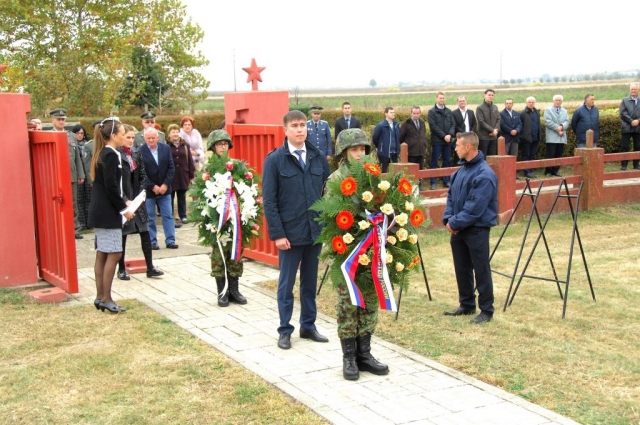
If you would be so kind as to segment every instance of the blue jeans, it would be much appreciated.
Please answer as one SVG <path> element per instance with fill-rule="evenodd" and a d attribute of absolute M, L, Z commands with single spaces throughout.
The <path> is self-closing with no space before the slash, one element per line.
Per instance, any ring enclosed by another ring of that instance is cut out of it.
<path fill-rule="evenodd" d="M 442 162 L 442 168 L 450 167 L 451 145 L 449 144 L 433 144 L 432 147 L 432 154 L 430 168 L 433 169 L 438 168 L 438 161 L 441 155 L 443 159 Z M 449 176 L 441 177 L 444 183 L 449 183 Z M 436 178 L 431 178 L 430 181 L 431 185 L 436 183 Z"/>
<path fill-rule="evenodd" d="M 317 314 L 316 301 L 316 291 L 318 272 L 319 256 L 322 248 L 321 244 L 293 246 L 288 250 L 279 250 L 279 265 L 280 271 L 277 294 L 277 298 L 280 321 L 278 329 L 278 334 L 291 334 L 295 328 L 290 323 L 293 311 L 294 298 L 293 292 L 298 266 L 300 266 L 300 296 L 301 310 L 299 323 L 301 328 L 305 330 L 316 330 L 315 322 Z"/>
<path fill-rule="evenodd" d="M 165 194 L 167 195 L 146 198 L 145 204 L 149 218 L 148 226 L 152 244 L 157 245 L 157 231 L 155 217 L 155 208 L 157 203 L 160 210 L 163 228 L 165 235 L 165 245 L 167 245 L 175 243 L 175 223 L 172 214 L 172 207 L 170 194 Z"/>

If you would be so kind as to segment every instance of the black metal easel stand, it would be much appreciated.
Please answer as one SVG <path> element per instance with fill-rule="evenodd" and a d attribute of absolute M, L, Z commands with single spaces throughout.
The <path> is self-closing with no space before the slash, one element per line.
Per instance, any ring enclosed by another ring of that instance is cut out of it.
<path fill-rule="evenodd" d="M 555 282 L 559 290 L 560 296 L 563 300 L 563 305 L 562 318 L 565 319 L 571 273 L 572 261 L 576 237 L 577 237 L 579 247 L 590 289 L 593 300 L 596 301 L 595 295 L 577 223 L 580 197 L 582 193 L 583 183 L 580 184 L 577 195 L 571 195 L 565 179 L 563 179 L 560 184 L 552 205 L 548 214 L 544 222 L 540 227 L 540 231 L 533 246 L 530 254 L 524 266 L 512 295 L 511 292 L 518 264 L 516 266 L 503 311 L 512 304 L 523 278 L 527 277 L 533 279 Z M 560 198 L 566 198 L 573 218 L 572 225 L 572 233 L 567 270 L 566 280 L 560 280 L 558 277 L 554 267 L 544 231 L 557 203 Z M 554 275 L 553 279 L 537 276 L 529 275 L 525 274 L 528 267 L 539 243 L 541 238 L 543 239 L 547 253 Z M 529 220 L 530 223 L 533 213 L 535 212 L 540 226 L 540 220 L 536 206 L 537 198 L 543 183 L 541 183 L 534 200 L 532 211 Z M 525 232 L 518 260 L 520 260 L 520 255 L 523 251 L 526 238 L 526 232 Z M 560 284 L 565 285 L 564 292 L 561 289 Z M 575 200 L 575 209 L 572 201 Z M 564 194 L 561 192 L 564 187 Z M 526 196 L 533 196 L 529 194 Z"/>

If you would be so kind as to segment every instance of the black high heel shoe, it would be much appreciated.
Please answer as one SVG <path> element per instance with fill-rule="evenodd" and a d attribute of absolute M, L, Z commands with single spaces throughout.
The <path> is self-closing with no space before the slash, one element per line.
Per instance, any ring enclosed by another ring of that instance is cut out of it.
<path fill-rule="evenodd" d="M 96 298 L 94 301 L 94 305 L 97 310 L 100 310 L 100 306 L 101 300 Z"/>
<path fill-rule="evenodd" d="M 121 312 L 122 311 L 120 307 L 115 304 L 115 302 L 111 301 L 110 302 L 104 303 L 105 302 L 100 302 L 99 306 L 100 310 L 104 312 L 106 310 L 113 314 L 117 314 Z"/>

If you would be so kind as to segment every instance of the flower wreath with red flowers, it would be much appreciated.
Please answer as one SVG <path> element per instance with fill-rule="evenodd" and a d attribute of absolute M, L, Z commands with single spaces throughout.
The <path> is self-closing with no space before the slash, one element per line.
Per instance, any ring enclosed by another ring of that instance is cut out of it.
<path fill-rule="evenodd" d="M 339 172 L 328 181 L 324 197 L 317 201 L 311 208 L 319 213 L 319 221 L 325 224 L 318 240 L 325 245 L 320 258 L 330 260 L 330 276 L 334 284 L 346 282 L 353 304 L 363 307 L 364 302 L 359 289 L 373 285 L 377 292 L 380 308 L 395 311 L 396 307 L 392 290 L 394 285 L 407 286 L 409 273 L 415 271 L 420 259 L 418 255 L 418 228 L 428 225 L 421 203 L 418 187 L 410 181 L 402 170 L 396 171 L 392 165 L 388 174 L 382 175 L 380 167 L 370 156 L 364 156 L 359 160 L 351 160 L 346 166 L 350 174 L 342 177 Z"/>
<path fill-rule="evenodd" d="M 197 223 L 199 241 L 203 246 L 219 247 L 225 250 L 236 248 L 237 252 L 249 245 L 253 237 L 258 236 L 263 214 L 263 208 L 259 185 L 260 178 L 246 162 L 231 158 L 226 154 L 221 156 L 213 155 L 200 173 L 196 173 L 194 183 L 188 193 L 194 200 L 190 206 L 189 218 L 193 223 Z"/>

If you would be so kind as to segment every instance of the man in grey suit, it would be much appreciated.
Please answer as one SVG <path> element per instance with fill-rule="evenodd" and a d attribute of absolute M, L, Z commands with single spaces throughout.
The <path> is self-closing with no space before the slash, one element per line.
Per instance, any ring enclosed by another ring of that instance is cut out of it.
<path fill-rule="evenodd" d="M 77 198 L 77 183 L 83 184 L 85 180 L 85 175 L 84 168 L 75 135 L 65 130 L 65 126 L 67 115 L 67 110 L 59 108 L 52 110 L 49 114 L 52 120 L 53 131 L 62 132 L 67 132 L 71 177 L 71 182 L 73 203 L 74 217 L 75 239 L 84 239 L 80 233 L 81 229 L 79 218 L 79 214 Z"/>
<path fill-rule="evenodd" d="M 559 158 L 563 156 L 564 148 L 567 143 L 567 130 L 570 124 L 567 111 L 566 109 L 562 107 L 563 99 L 562 95 L 556 94 L 553 98 L 553 105 L 548 107 L 545 111 L 544 115 L 546 131 L 546 158 Z M 545 172 L 545 176 L 551 176 L 562 177 L 559 173 L 559 166 L 546 167 Z"/>
<path fill-rule="evenodd" d="M 630 85 L 630 96 L 623 99 L 620 105 L 619 112 L 621 121 L 622 133 L 621 143 L 622 145 L 622 152 L 628 152 L 631 139 L 633 139 L 633 151 L 640 151 L 640 100 L 638 96 L 638 92 L 640 88 L 640 83 L 635 82 Z M 637 160 L 633 160 L 633 169 L 640 169 L 640 162 Z M 621 169 L 626 171 L 628 161 L 621 161 Z"/>

